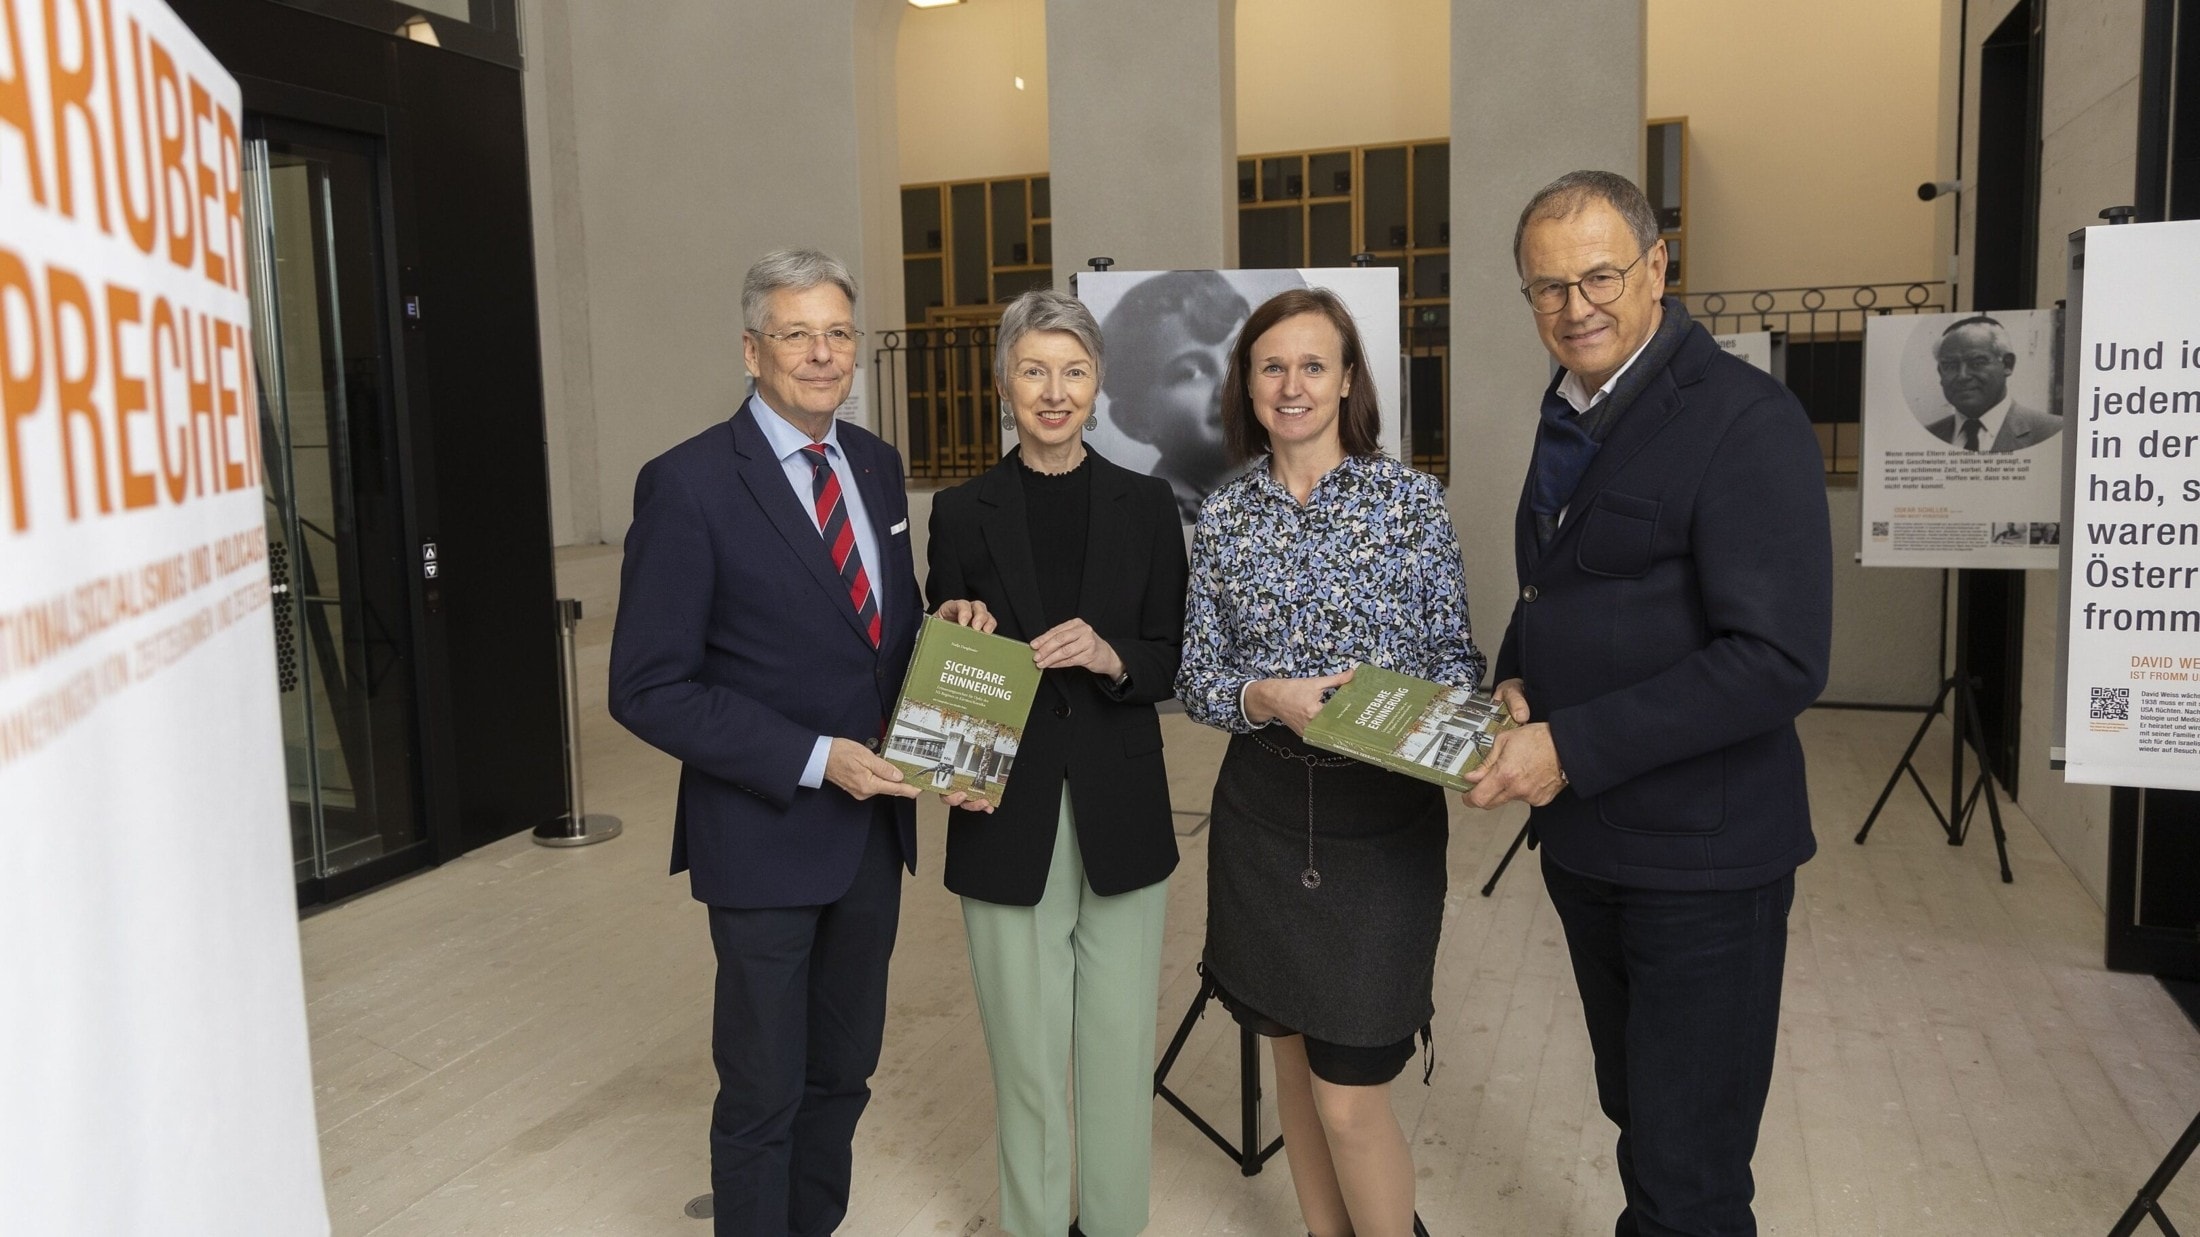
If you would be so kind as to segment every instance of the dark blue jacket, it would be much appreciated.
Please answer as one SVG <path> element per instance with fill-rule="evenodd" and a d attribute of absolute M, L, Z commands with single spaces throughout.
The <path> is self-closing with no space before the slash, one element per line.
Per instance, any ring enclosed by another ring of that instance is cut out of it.
<path fill-rule="evenodd" d="M 746 407 L 735 415 L 645 464 L 638 477 L 610 667 L 610 713 L 637 736 L 682 762 L 671 871 L 690 870 L 692 896 L 706 904 L 750 908 L 823 904 L 837 899 L 852 883 L 876 809 L 828 783 L 816 790 L 797 785 L 819 735 L 876 740 L 902 686 L 923 609 L 914 574 L 901 460 L 891 445 L 845 422 L 837 432 L 872 523 L 882 562 L 865 564 L 883 604 L 882 644 L 873 649 L 817 529 Z M 893 799 L 904 861 L 913 872 L 916 852 L 912 801 Z"/>
<path fill-rule="evenodd" d="M 1793 722 L 1825 686 L 1831 635 L 1831 545 L 1821 452 L 1806 413 L 1782 383 L 1720 349 L 1700 326 L 1692 326 L 1668 364 L 1621 414 L 1569 504 L 1567 516 L 1548 548 L 1538 552 L 1525 488 L 1515 524 L 1520 593 L 1497 661 L 1497 680 L 1520 677 L 1536 720 L 1548 722 L 1569 786 L 1530 820 L 1550 859 L 1578 874 L 1631 886 L 1668 889 L 1741 889 L 1778 879 L 1814 854 L 1803 755 Z"/>

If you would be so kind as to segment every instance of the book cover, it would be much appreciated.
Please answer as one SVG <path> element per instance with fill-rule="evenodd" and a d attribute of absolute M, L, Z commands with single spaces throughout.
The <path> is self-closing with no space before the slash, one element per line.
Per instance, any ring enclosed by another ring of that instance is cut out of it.
<path fill-rule="evenodd" d="M 1469 788 L 1462 776 L 1481 764 L 1499 733 L 1517 724 L 1489 698 L 1466 689 L 1437 684 L 1364 663 L 1355 667 L 1353 680 L 1337 690 L 1307 727 L 1304 738 L 1311 745 L 1458 790 Z"/>
<path fill-rule="evenodd" d="M 924 620 L 881 755 L 902 770 L 911 783 L 943 795 L 963 791 L 999 803 L 1042 677 L 1028 644 L 927 616 Z"/>

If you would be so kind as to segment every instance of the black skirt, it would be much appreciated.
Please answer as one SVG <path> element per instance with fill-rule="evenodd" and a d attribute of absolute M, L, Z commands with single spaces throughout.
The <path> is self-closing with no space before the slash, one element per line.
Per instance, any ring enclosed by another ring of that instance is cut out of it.
<path fill-rule="evenodd" d="M 1214 788 L 1208 866 L 1208 916 L 1204 963 L 1219 985 L 1246 1005 L 1298 1032 L 1345 1046 L 1395 1045 L 1433 1018 L 1433 972 L 1446 895 L 1447 808 L 1442 788 L 1357 761 L 1347 761 L 1308 746 L 1281 726 L 1233 737 Z M 1312 784 L 1312 860 L 1309 864 L 1309 777 Z M 1309 770 L 1305 757 L 1323 762 Z"/>

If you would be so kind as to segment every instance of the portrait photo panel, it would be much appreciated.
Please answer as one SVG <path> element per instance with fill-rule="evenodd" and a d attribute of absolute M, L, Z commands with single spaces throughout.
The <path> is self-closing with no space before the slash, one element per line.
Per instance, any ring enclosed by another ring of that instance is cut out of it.
<path fill-rule="evenodd" d="M 1239 470 L 1228 458 L 1221 426 L 1221 394 L 1231 348 L 1253 308 L 1287 290 L 1316 287 L 1336 292 L 1352 314 L 1373 373 L 1382 419 L 1381 445 L 1387 453 L 1403 458 L 1397 270 L 1372 268 L 1080 272 L 1074 290 L 1100 323 L 1105 346 L 1105 371 L 1087 443 L 1119 466 L 1167 479 L 1176 493 L 1183 523 L 1195 523 L 1200 502 Z"/>

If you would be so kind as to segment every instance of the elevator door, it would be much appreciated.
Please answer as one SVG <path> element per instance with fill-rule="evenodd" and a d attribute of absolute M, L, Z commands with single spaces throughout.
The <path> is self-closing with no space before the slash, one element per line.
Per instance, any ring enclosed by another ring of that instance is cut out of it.
<path fill-rule="evenodd" d="M 418 790 L 414 683 L 401 459 L 397 446 L 384 250 L 381 138 L 248 114 L 245 159 L 256 363 L 263 422 L 268 522 L 296 876 L 302 905 L 320 902 L 365 882 L 334 880 L 348 873 L 379 876 L 426 861 L 426 835 Z"/>

